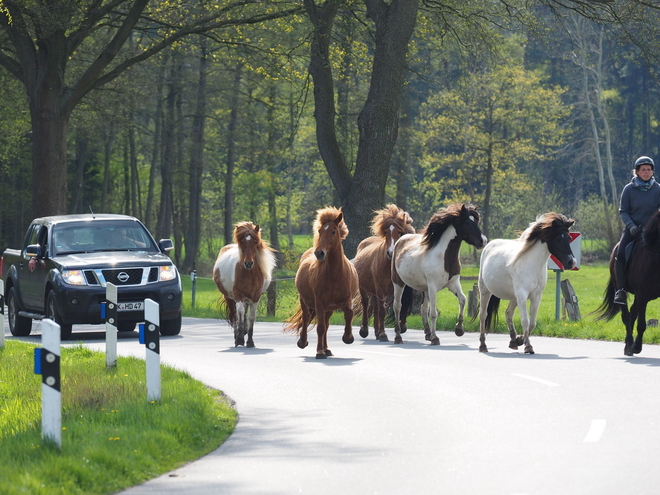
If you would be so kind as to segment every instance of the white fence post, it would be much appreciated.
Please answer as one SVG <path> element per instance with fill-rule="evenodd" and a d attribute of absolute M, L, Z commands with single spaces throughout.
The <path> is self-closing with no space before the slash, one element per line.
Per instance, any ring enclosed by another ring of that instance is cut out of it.
<path fill-rule="evenodd" d="M 42 439 L 52 441 L 61 449 L 61 384 L 60 361 L 60 326 L 49 319 L 44 319 L 41 324 L 42 330 L 42 348 L 35 349 L 35 374 L 42 374 Z"/>
<path fill-rule="evenodd" d="M 161 396 L 160 350 L 159 341 L 159 304 L 150 299 L 145 299 L 145 321 L 144 325 L 140 325 L 140 342 L 146 345 L 146 372 L 147 394 L 147 402 L 160 400 Z"/>
<path fill-rule="evenodd" d="M 0 278 L 0 348 L 5 347 L 5 343 L 4 332 L 5 334 L 4 323 L 4 281 Z"/>
<path fill-rule="evenodd" d="M 116 366 L 117 360 L 117 336 L 118 332 L 117 325 L 117 316 L 118 310 L 117 305 L 118 303 L 117 288 L 113 283 L 106 283 L 106 305 L 105 309 L 106 329 L 106 367 L 110 368 Z"/>

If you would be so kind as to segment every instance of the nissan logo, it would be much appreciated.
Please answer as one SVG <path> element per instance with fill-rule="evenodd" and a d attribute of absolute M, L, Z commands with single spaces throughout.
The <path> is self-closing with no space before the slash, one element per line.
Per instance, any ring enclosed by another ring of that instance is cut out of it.
<path fill-rule="evenodd" d="M 129 275 L 125 272 L 120 272 L 117 276 L 117 278 L 120 282 L 125 283 L 129 280 Z"/>

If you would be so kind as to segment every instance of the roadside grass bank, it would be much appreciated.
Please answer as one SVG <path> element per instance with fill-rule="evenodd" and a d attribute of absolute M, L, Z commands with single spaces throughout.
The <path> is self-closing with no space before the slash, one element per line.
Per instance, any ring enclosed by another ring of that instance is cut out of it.
<path fill-rule="evenodd" d="M 584 265 L 577 271 L 560 272 L 561 280 L 569 279 L 576 293 L 582 318 L 578 321 L 563 320 L 560 309 L 560 319 L 556 321 L 556 273 L 548 270 L 548 282 L 545 289 L 533 335 L 596 340 L 623 341 L 625 337 L 625 330 L 619 315 L 609 322 L 597 321 L 591 313 L 601 304 L 604 291 L 609 279 L 609 268 L 605 262 Z M 198 278 L 196 283 L 195 308 L 192 307 L 192 284 L 189 277 L 183 277 L 184 293 L 183 312 L 184 316 L 217 319 L 223 319 L 218 302 L 220 294 L 210 278 Z M 297 303 L 297 292 L 288 272 L 284 278 L 280 276 L 277 282 L 277 297 L 275 317 L 266 317 L 265 294 L 260 302 L 258 313 L 258 321 L 282 322 L 294 313 Z M 440 313 L 437 322 L 437 329 L 452 331 L 456 323 L 458 312 L 458 300 L 450 291 L 444 289 L 438 293 L 438 308 Z M 464 264 L 461 276 L 461 283 L 466 296 L 477 282 L 478 266 Z M 644 343 L 660 344 L 660 327 L 649 326 L 644 335 Z M 498 326 L 491 332 L 496 333 L 508 333 L 504 317 L 507 301 L 500 305 Z M 660 299 L 649 303 L 647 310 L 647 319 L 660 319 Z M 466 307 L 465 321 L 464 325 L 466 332 L 479 332 L 478 320 L 470 321 Z M 408 328 L 413 329 L 422 329 L 422 321 L 420 315 L 411 315 L 408 320 Z M 343 324 L 343 314 L 335 313 L 330 320 L 332 324 Z M 514 322 L 520 330 L 519 311 L 515 312 Z M 224 324 L 217 330 L 230 332 L 229 327 Z M 386 330 L 391 338 L 394 334 L 393 328 L 387 326 Z M 361 317 L 355 317 L 353 326 L 359 326 Z M 373 338 L 373 329 L 370 327 L 370 338 Z"/>
<path fill-rule="evenodd" d="M 137 358 L 119 357 L 115 368 L 106 369 L 105 355 L 80 346 L 62 347 L 61 366 L 62 410 L 62 450 L 41 440 L 41 377 L 34 374 L 34 345 L 9 338 L 0 350 L 0 483 L 0 492 L 4 495 L 22 494 L 45 495 L 109 494 L 153 478 L 213 451 L 233 432 L 238 416 L 225 396 L 195 380 L 186 373 L 164 365 L 161 367 L 162 400 L 150 403 L 146 401 L 145 362 Z"/>

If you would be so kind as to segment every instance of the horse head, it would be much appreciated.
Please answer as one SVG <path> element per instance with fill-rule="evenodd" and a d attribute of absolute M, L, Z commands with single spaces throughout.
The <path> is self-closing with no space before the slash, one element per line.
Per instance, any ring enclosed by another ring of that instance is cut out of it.
<path fill-rule="evenodd" d="M 478 225 L 480 218 L 476 206 L 463 204 L 461 207 L 460 212 L 453 223 L 454 227 L 456 230 L 458 237 L 464 240 L 478 249 L 484 248 L 488 241 L 487 237 L 483 234 Z"/>
<path fill-rule="evenodd" d="M 329 253 L 342 247 L 342 241 L 348 234 L 348 229 L 343 220 L 343 212 L 339 209 L 332 207 L 328 207 L 318 211 L 317 217 L 314 223 L 314 254 L 318 261 L 324 261 Z"/>
<path fill-rule="evenodd" d="M 259 234 L 260 228 L 258 224 L 256 225 L 251 222 L 242 222 L 237 224 L 236 225 L 234 231 L 234 242 L 238 245 L 240 254 L 240 262 L 242 262 L 245 269 L 250 270 L 254 267 L 256 256 L 261 243 L 261 240 Z"/>
<path fill-rule="evenodd" d="M 538 239 L 546 243 L 550 253 L 558 259 L 566 270 L 570 270 L 578 264 L 570 246 L 571 238 L 569 234 L 569 229 L 574 225 L 574 221 L 561 214 L 552 212 L 543 215 L 537 223 Z"/>
<path fill-rule="evenodd" d="M 371 230 L 374 235 L 382 237 L 387 248 L 386 255 L 391 260 L 395 244 L 402 235 L 416 233 L 412 225 L 413 220 L 408 213 L 392 203 L 380 210 L 376 211 L 371 226 Z"/>

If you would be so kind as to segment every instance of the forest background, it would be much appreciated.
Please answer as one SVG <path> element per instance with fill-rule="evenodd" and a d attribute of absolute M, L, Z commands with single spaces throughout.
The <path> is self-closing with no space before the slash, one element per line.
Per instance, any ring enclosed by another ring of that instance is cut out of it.
<path fill-rule="evenodd" d="M 284 262 L 297 234 L 309 234 L 316 209 L 326 205 L 343 206 L 351 233 L 345 247 L 351 256 L 358 242 L 368 235 L 372 211 L 392 201 L 409 212 L 420 229 L 438 208 L 458 201 L 478 204 L 488 238 L 513 237 L 544 211 L 559 211 L 576 219 L 576 227 L 590 243 L 590 256 L 605 258 L 622 228 L 617 213 L 620 190 L 630 179 L 634 160 L 641 154 L 660 159 L 659 3 L 642 1 L 408 0 L 245 1 L 227 0 L 0 0 L 0 249 L 19 246 L 32 216 L 62 213 L 124 213 L 140 217 L 156 237 L 175 240 L 174 257 L 181 271 L 208 274 L 220 247 L 230 241 L 233 223 L 245 220 L 257 222 Z"/>

